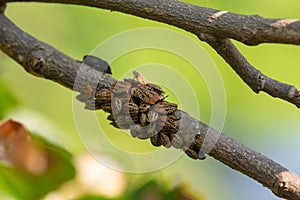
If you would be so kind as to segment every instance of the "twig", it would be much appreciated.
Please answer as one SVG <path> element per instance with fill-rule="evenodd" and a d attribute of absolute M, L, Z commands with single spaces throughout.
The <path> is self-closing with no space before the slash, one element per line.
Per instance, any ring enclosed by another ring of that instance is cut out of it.
<path fill-rule="evenodd" d="M 251 65 L 246 59 L 238 50 L 230 40 L 231 39 L 219 39 L 213 36 L 201 34 L 199 37 L 202 40 L 206 42 L 219 53 L 222 57 L 234 70 L 251 89 L 256 93 L 263 91 L 274 97 L 280 98 L 289 102 L 295 105 L 299 108 L 300 106 L 300 98 L 298 89 L 294 86 L 284 83 L 280 82 L 269 77 L 263 74 L 258 70 Z"/>
<path fill-rule="evenodd" d="M 268 19 L 255 15 L 249 16 L 198 6 L 175 0 L 155 0 L 151 1 L 147 0 L 35 0 L 35 2 L 46 2 L 83 5 L 107 9 L 114 11 L 118 11 L 157 21 L 163 22 L 178 27 L 195 34 L 198 35 L 202 33 L 213 35 L 219 38 L 232 38 L 248 45 L 256 45 L 262 43 L 269 43 L 300 44 L 300 20 L 284 19 Z M 12 2 L 12 0 L 0 0 L 0 2 Z M 20 2 L 31 2 L 31 0 L 20 0 Z"/>
<path fill-rule="evenodd" d="M 208 154 L 216 159 L 254 179 L 270 189 L 277 196 L 289 199 L 300 199 L 300 178 L 292 172 L 266 157 L 248 148 L 234 140 L 220 133 L 204 124 L 200 122 L 193 125 L 199 130 L 200 136 L 194 140 L 195 145 L 199 147 L 204 144 L 204 150 L 213 148 Z M 24 32 L 7 19 L 3 14 L 0 14 L 0 48 L 22 66 L 28 72 L 36 76 L 45 78 L 59 83 L 66 87 L 72 89 L 74 84 L 75 80 L 80 64 L 73 59 L 63 54 L 45 43 L 41 42 Z M 105 84 L 110 84 L 115 81 L 112 77 L 106 76 L 99 76 L 83 71 L 86 75 L 81 75 L 79 81 L 77 80 L 78 85 L 75 89 L 82 92 L 87 89 L 87 85 L 96 81 Z"/>

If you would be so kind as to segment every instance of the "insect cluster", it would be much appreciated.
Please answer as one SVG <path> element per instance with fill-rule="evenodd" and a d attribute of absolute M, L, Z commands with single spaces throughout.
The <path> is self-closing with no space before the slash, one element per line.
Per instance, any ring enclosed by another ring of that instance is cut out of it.
<path fill-rule="evenodd" d="M 197 127 L 198 121 L 189 116 L 186 112 L 179 110 L 177 104 L 165 101 L 165 91 L 157 85 L 150 83 L 137 72 L 134 72 L 135 79 L 126 79 L 123 81 L 115 81 L 113 84 L 109 85 L 99 83 L 96 89 L 95 94 L 92 100 L 93 102 L 94 109 L 101 109 L 110 114 L 107 118 L 110 122 L 111 125 L 120 129 L 129 129 L 132 136 L 141 139 L 146 139 L 150 138 L 152 145 L 157 146 L 161 146 L 162 145 L 168 148 L 172 146 L 179 149 L 183 149 L 188 156 L 194 159 L 205 159 L 205 155 L 201 152 L 198 144 L 196 144 L 195 139 L 201 135 Z"/>

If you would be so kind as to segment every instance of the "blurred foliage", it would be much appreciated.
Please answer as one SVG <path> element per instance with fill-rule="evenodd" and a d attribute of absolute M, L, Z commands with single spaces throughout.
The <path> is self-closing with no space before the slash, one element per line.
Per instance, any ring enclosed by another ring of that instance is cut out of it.
<path fill-rule="evenodd" d="M 0 119 L 3 119 L 5 115 L 6 112 L 14 108 L 15 108 L 18 103 L 18 101 L 11 93 L 7 88 L 3 82 L 4 81 L 0 80 L 0 95 L 1 99 L 0 108 Z"/>
<path fill-rule="evenodd" d="M 12 120 L 8 120 L 0 123 L 0 159 L 2 163 L 0 161 L 0 187 L 4 193 L 11 194 L 16 199 L 40 199 L 49 193 L 58 189 L 64 183 L 71 180 L 75 181 L 75 167 L 73 163 L 72 155 L 62 148 L 47 141 L 37 135 L 33 135 L 29 133 L 24 125 L 18 122 Z M 117 198 L 108 198 L 101 196 L 89 195 L 83 194 L 85 197 L 75 197 L 81 200 L 89 200 L 93 199 L 106 200 L 122 199 L 135 200 L 186 200 L 191 200 L 202 199 L 195 196 L 196 192 L 191 195 L 187 189 L 188 187 L 182 185 L 171 189 L 167 188 L 164 182 L 152 179 L 143 183 L 135 184 L 135 187 L 131 187 Z M 71 189 L 74 193 L 76 189 L 76 184 L 73 184 Z M 89 161 L 87 160 L 81 160 L 79 162 Z M 90 170 L 88 167 L 83 170 Z M 68 194 L 61 199 L 65 199 Z M 81 165 L 86 163 L 77 163 Z M 102 177 L 96 177 L 101 179 Z M 46 163 L 42 161 L 47 161 Z"/>
<path fill-rule="evenodd" d="M 299 162 L 296 158 L 299 151 L 299 110 L 292 105 L 279 99 L 275 99 L 263 93 L 258 95 L 253 93 L 215 51 L 205 44 L 201 42 L 193 35 L 175 27 L 125 14 L 101 9 L 90 8 L 79 6 L 38 3 L 8 3 L 6 14 L 11 20 L 23 29 L 39 39 L 48 43 L 66 54 L 79 60 L 85 55 L 90 53 L 99 44 L 109 38 L 123 31 L 147 27 L 160 27 L 178 31 L 203 46 L 215 63 L 222 78 L 226 93 L 226 117 L 222 131 L 226 134 L 279 162 L 296 173 L 300 173 Z M 15 110 L 19 111 L 24 108 L 38 112 L 53 124 L 65 137 L 61 142 L 63 148 L 75 156 L 85 148 L 81 142 L 74 123 L 72 97 L 72 92 L 55 83 L 37 78 L 27 73 L 16 63 L 2 54 L 0 60 L 0 117 L 15 117 Z M 191 161 L 183 156 L 173 164 L 153 173 L 159 178 L 166 177 L 170 179 L 175 183 L 188 181 L 196 192 L 203 194 L 208 199 L 265 199 L 272 200 L 277 199 L 271 192 L 247 177 L 241 175 L 210 158 L 203 162 Z M 193 88 L 201 114 L 199 118 L 206 123 L 210 123 L 212 106 L 209 92 L 202 78 L 198 76 L 187 61 L 166 52 L 148 50 L 131 52 L 118 58 L 111 63 L 114 77 L 118 78 L 127 77 L 132 77 L 130 72 L 135 68 L 146 63 L 161 63 L 169 66 L 185 76 Z M 238 48 L 251 63 L 264 73 L 269 76 L 290 84 L 300 87 L 299 78 L 300 68 L 298 68 L 300 55 L 299 46 L 276 44 L 262 44 L 251 48 L 235 41 Z M 212 1 L 184 0 L 190 3 L 243 14 L 258 14 L 264 17 L 285 18 L 300 18 L 300 5 L 297 0 L 249 1 L 228 1 L 218 0 Z M 25 178 L 24 172 L 15 172 L 3 165 L 1 169 L 0 180 L 0 198 L 4 199 L 11 192 L 17 197 L 21 198 L 27 195 L 41 196 L 46 191 L 58 186 L 59 179 L 56 183 L 49 182 L 55 177 L 47 177 L 49 186 L 44 182 L 36 177 Z M 157 150 L 150 146 L 149 141 L 141 141 L 131 138 L 108 125 L 106 120 L 107 115 L 100 111 L 96 113 L 99 122 L 113 144 L 130 152 L 147 152 Z M 190 99 L 189 94 L 178 80 L 170 77 L 171 85 L 177 88 L 184 89 L 180 95 L 173 94 L 168 85 L 162 85 L 168 92 L 170 101 L 180 101 L 182 97 L 188 104 Z M 153 188 L 159 193 L 164 192 L 169 195 L 176 189 L 171 189 L 162 184 L 151 181 L 139 185 L 130 191 L 141 194 L 142 189 Z M 157 74 L 165 75 L 167 73 L 158 73 L 149 67 L 143 69 L 147 78 L 151 81 L 161 82 L 152 78 Z M 124 47 L 125 41 L 105 49 L 112 54 L 119 48 Z M 183 43 L 171 42 L 183 49 L 188 48 Z M 188 111 L 198 116 L 197 110 L 187 106 Z M 40 185 L 26 182 L 34 179 L 38 181 L 43 189 L 39 190 Z M 124 158 L 120 164 L 125 166 L 131 159 Z M 32 184 L 35 188 L 36 195 L 29 192 Z M 138 175 L 129 175 L 130 180 L 138 179 Z M 108 155 L 113 157 L 114 153 L 107 150 Z M 88 199 L 106 199 L 97 196 Z M 29 118 L 28 120 L 34 123 L 37 119 Z M 62 182 L 65 177 L 58 176 Z M 20 180 L 14 173 L 20 174 Z M 15 184 L 18 179 L 21 184 Z M 69 159 L 67 154 L 65 162 Z M 146 162 L 139 165 L 147 165 Z M 141 180 L 146 178 L 142 175 Z"/>
<path fill-rule="evenodd" d="M 173 188 L 174 189 L 167 188 L 165 183 L 158 182 L 157 180 L 150 180 L 142 184 L 141 184 L 135 188 L 133 188 L 120 197 L 116 198 L 108 198 L 96 196 L 86 196 L 79 199 L 82 200 L 115 200 L 119 199 L 126 200 L 197 200 L 203 200 L 204 198 L 199 195 L 194 193 L 193 195 L 189 194 L 189 190 L 187 186 L 180 185 Z"/>
<path fill-rule="evenodd" d="M 28 166 L 32 162 L 36 165 L 41 165 L 42 156 L 46 156 L 47 162 L 46 170 L 39 174 L 33 174 L 22 166 L 24 165 L 15 166 L 13 161 L 12 165 L 2 164 L 0 166 L 0 182 L 1 188 L 12 194 L 17 199 L 38 199 L 44 196 L 51 191 L 57 188 L 61 184 L 75 177 L 75 170 L 72 161 L 72 156 L 63 149 L 53 144 L 52 144 L 40 137 L 35 135 L 31 135 L 30 145 L 31 152 L 34 148 L 38 148 L 30 155 L 28 155 L 27 147 L 21 151 L 11 151 L 6 155 L 1 155 L 11 160 L 11 157 L 18 157 L 22 160 L 17 163 L 26 162 Z M 18 144 L 23 146 L 20 140 L 20 132 L 13 135 L 13 139 L 18 141 L 18 143 L 9 144 L 1 137 L 1 147 L 4 148 L 9 145 L 9 149 L 16 148 L 21 148 L 18 146 L 12 146 Z M 18 153 L 22 155 L 11 155 L 11 153 Z M 29 166 L 32 168 L 40 166 Z M 6 134 L 1 131 L 1 135 Z M 38 146 L 32 146 L 37 143 Z M 9 141 L 13 141 L 11 137 Z M 2 153 L 7 153 L 2 150 Z M 40 153 L 45 152 L 44 155 Z M 37 159 L 35 162 L 32 160 Z M 11 131 L 9 134 L 13 134 Z"/>
<path fill-rule="evenodd" d="M 187 188 L 183 186 L 179 186 L 175 187 L 172 189 L 167 189 L 165 185 L 162 183 L 155 180 L 150 180 L 150 181 L 146 183 L 127 196 L 128 200 L 132 199 L 135 200 L 149 200 L 147 199 L 156 200 L 194 200 L 198 199 L 199 200 L 204 199 L 198 195 L 196 196 L 188 194 L 187 189 Z"/>

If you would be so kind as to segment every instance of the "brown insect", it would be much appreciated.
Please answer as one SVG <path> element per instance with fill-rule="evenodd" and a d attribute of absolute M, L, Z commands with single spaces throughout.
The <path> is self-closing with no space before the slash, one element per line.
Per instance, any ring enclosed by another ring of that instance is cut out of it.
<path fill-rule="evenodd" d="M 134 115 L 129 115 L 132 119 L 135 124 L 139 124 L 140 123 L 140 119 L 139 115 L 136 115 L 132 116 Z"/>
<path fill-rule="evenodd" d="M 111 107 L 111 103 L 109 102 L 101 104 L 101 106 L 100 106 L 102 110 L 106 111 L 104 112 L 112 113 Z"/>
<path fill-rule="evenodd" d="M 132 102 L 130 102 L 126 104 L 123 106 L 123 109 L 124 113 L 128 113 L 132 116 L 136 116 L 139 112 L 139 107 L 137 106 L 138 105 Z"/>
<path fill-rule="evenodd" d="M 137 137 L 137 138 L 141 139 L 145 140 L 143 139 L 148 139 L 149 137 L 147 133 L 148 132 L 146 132 L 144 127 L 142 127 L 142 130 Z"/>
<path fill-rule="evenodd" d="M 107 118 L 107 120 L 112 121 L 114 121 L 114 119 L 113 115 L 108 115 Z"/>
<path fill-rule="evenodd" d="M 183 150 L 190 158 L 195 159 L 195 160 L 199 158 L 198 154 L 195 150 L 185 147 L 184 146 Z"/>
<path fill-rule="evenodd" d="M 133 125 L 131 125 L 130 128 L 130 132 L 133 137 L 136 137 L 140 139 L 145 139 L 149 138 L 146 132 L 146 129 L 137 124 Z"/>
<path fill-rule="evenodd" d="M 129 129 L 131 125 L 133 125 L 134 124 L 132 118 L 128 115 L 119 115 L 113 118 L 115 118 L 116 125 L 117 124 L 120 129 Z"/>
<path fill-rule="evenodd" d="M 154 123 L 150 123 L 147 127 L 147 134 L 150 136 L 156 135 L 157 133 L 156 128 L 156 124 Z"/>
<path fill-rule="evenodd" d="M 136 71 L 133 71 L 134 77 L 138 82 L 140 85 L 140 86 L 134 89 L 133 92 L 133 96 L 138 98 L 143 102 L 149 104 L 154 104 L 158 101 L 163 100 L 164 98 L 162 94 L 164 91 L 158 86 L 154 84 L 150 84 L 147 79 L 142 76 L 141 74 Z"/>
<path fill-rule="evenodd" d="M 129 82 L 125 81 L 118 81 L 113 85 L 111 87 L 113 90 L 114 94 L 116 94 L 129 93 L 132 86 L 133 85 Z"/>
<path fill-rule="evenodd" d="M 158 101 L 160 101 L 164 99 L 164 97 L 163 96 L 158 94 L 157 92 L 146 86 L 141 86 L 139 87 L 134 89 L 133 94 L 133 96 L 139 98 L 142 102 L 153 105 L 154 104 Z"/>
<path fill-rule="evenodd" d="M 134 78 L 142 85 L 144 86 L 148 86 L 148 87 L 153 89 L 157 91 L 157 92 L 161 94 L 165 92 L 162 88 L 155 84 L 150 83 L 147 79 L 138 72 L 137 71 L 133 71 Z"/>
<path fill-rule="evenodd" d="M 165 132 L 160 132 L 160 138 L 161 144 L 167 148 L 171 147 L 171 143 L 170 139 L 167 134 L 169 133 Z"/>
<path fill-rule="evenodd" d="M 180 110 L 176 110 L 172 115 L 174 118 L 174 119 L 178 120 L 181 119 L 181 111 Z"/>
<path fill-rule="evenodd" d="M 111 88 L 111 86 L 116 84 L 117 81 L 113 80 L 114 81 L 102 82 L 98 82 L 96 87 L 96 91 L 99 91 L 103 89 Z"/>
<path fill-rule="evenodd" d="M 137 137 L 139 133 L 141 130 L 141 126 L 137 124 L 133 125 L 131 125 L 130 128 L 130 132 L 133 137 Z"/>
<path fill-rule="evenodd" d="M 141 125 L 143 126 L 147 125 L 147 124 L 149 121 L 147 115 L 145 113 L 141 113 L 140 120 Z"/>
<path fill-rule="evenodd" d="M 149 112 L 155 112 L 161 115 L 167 115 L 167 113 L 165 109 L 165 107 L 160 104 L 162 102 L 159 102 L 154 105 L 152 105 Z"/>
<path fill-rule="evenodd" d="M 164 127 L 167 120 L 167 115 L 163 115 L 159 116 L 157 120 L 151 123 L 156 123 L 156 128 L 159 132 Z"/>
<path fill-rule="evenodd" d="M 150 107 L 150 104 L 142 103 L 139 105 L 139 111 L 142 112 L 148 112 Z"/>
<path fill-rule="evenodd" d="M 177 104 L 168 102 L 166 101 L 161 101 L 162 102 L 158 102 L 156 105 L 164 108 L 165 112 L 168 114 L 175 112 L 178 108 Z"/>
<path fill-rule="evenodd" d="M 179 121 L 175 121 L 171 116 L 168 116 L 168 118 L 163 128 L 163 130 L 170 131 L 170 132 L 174 132 L 176 133 L 179 129 Z"/>
<path fill-rule="evenodd" d="M 138 72 L 137 71 L 133 71 L 134 78 L 141 84 L 144 85 L 148 84 L 149 82 L 147 79 Z"/>
<path fill-rule="evenodd" d="M 200 159 L 204 159 L 206 158 L 205 153 L 200 150 L 201 144 L 200 145 L 201 141 L 200 139 L 201 135 L 199 134 L 191 134 L 194 135 L 193 140 L 190 144 L 188 148 L 188 149 L 189 150 L 185 149 L 186 151 L 185 151 L 187 155 L 195 159 L 196 159 L 195 156 L 197 153 L 197 158 Z"/>
<path fill-rule="evenodd" d="M 194 149 L 185 147 L 183 149 L 186 154 L 191 158 L 196 160 L 197 159 L 204 160 L 206 157 L 204 153 L 199 150 Z"/>
<path fill-rule="evenodd" d="M 120 98 L 115 97 L 113 98 L 112 98 L 111 102 L 112 110 L 114 115 L 118 114 L 122 109 L 123 104 Z"/>
<path fill-rule="evenodd" d="M 154 135 L 150 138 L 150 140 L 152 145 L 155 146 L 161 146 L 162 145 L 161 142 L 159 133 Z"/>
<path fill-rule="evenodd" d="M 149 88 L 153 89 L 161 95 L 165 93 L 165 91 L 159 86 L 155 84 L 151 83 L 147 83 L 146 86 L 151 87 Z"/>
<path fill-rule="evenodd" d="M 151 109 L 148 113 L 148 118 L 150 122 L 154 122 L 155 121 L 159 118 L 159 114 L 156 112 L 152 110 Z"/>
<path fill-rule="evenodd" d="M 95 97 L 96 100 L 105 101 L 111 101 L 112 95 L 112 94 L 111 90 L 107 89 L 101 89 L 100 91 L 96 92 Z"/>

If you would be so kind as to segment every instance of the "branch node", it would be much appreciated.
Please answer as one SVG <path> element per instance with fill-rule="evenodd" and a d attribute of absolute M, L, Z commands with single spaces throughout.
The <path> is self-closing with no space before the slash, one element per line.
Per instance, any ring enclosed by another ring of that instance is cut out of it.
<path fill-rule="evenodd" d="M 45 52 L 44 48 L 40 45 L 37 45 L 32 48 L 27 55 L 26 61 L 26 70 L 40 76 L 41 73 L 40 73 L 43 68 L 46 59 Z"/>
<path fill-rule="evenodd" d="M 287 96 L 292 99 L 293 98 L 297 97 L 299 94 L 299 92 L 296 87 L 292 86 L 291 86 L 288 92 Z"/>
<path fill-rule="evenodd" d="M 223 15 L 229 12 L 227 11 L 219 11 L 215 13 L 209 17 L 208 21 L 211 22 L 212 22 Z"/>
<path fill-rule="evenodd" d="M 258 93 L 262 90 L 264 89 L 266 82 L 265 78 L 263 74 L 259 72 L 257 76 L 258 82 L 257 86 L 255 90 L 256 93 Z"/>

